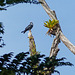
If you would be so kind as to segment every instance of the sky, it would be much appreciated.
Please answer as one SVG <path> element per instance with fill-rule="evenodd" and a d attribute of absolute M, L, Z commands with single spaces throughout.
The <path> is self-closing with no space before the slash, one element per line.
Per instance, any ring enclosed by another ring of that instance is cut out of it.
<path fill-rule="evenodd" d="M 34 37 L 35 42 L 36 46 L 36 50 L 40 52 L 42 54 L 46 54 L 44 55 L 49 56 L 50 52 L 50 49 L 54 38 L 49 36 L 50 35 L 46 35 L 46 32 L 49 30 L 45 27 L 44 26 L 44 22 L 49 20 L 50 19 L 49 17 L 40 4 L 39 5 L 33 4 L 20 4 L 7 8 L 7 11 L 0 11 L 0 22 L 3 22 L 4 27 L 5 31 L 5 34 L 3 36 L 4 41 L 6 45 L 2 48 L 0 48 L 0 55 L 2 55 L 6 53 L 13 52 L 14 52 L 14 56 L 15 55 L 21 52 L 25 52 L 29 51 L 29 41 L 27 37 L 28 37 L 28 32 L 27 32 L 24 34 L 21 33 L 30 22 L 33 22 L 34 25 L 32 30 L 32 34 Z M 46 0 L 46 1 L 51 9 L 54 10 L 55 10 L 56 14 L 60 24 L 63 34 L 75 45 L 75 0 Z M 74 63 L 74 66 L 70 67 L 71 66 L 65 66 L 56 68 L 60 73 L 60 75 L 75 75 L 75 55 L 62 43 L 62 40 L 60 44 L 59 43 L 59 48 L 60 50 L 57 56 L 57 58 L 67 57 L 66 58 L 68 59 L 64 61 L 70 61 L 73 65 Z M 55 75 L 59 75 L 56 73 L 52 74 Z"/>

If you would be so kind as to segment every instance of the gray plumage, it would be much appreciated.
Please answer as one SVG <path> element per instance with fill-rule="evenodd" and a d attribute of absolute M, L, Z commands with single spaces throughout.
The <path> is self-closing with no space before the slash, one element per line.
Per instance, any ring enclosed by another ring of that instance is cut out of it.
<path fill-rule="evenodd" d="M 32 29 L 33 27 L 33 22 L 29 22 L 31 23 L 26 27 L 24 31 L 20 32 L 22 33 L 26 33 L 25 32 Z"/>

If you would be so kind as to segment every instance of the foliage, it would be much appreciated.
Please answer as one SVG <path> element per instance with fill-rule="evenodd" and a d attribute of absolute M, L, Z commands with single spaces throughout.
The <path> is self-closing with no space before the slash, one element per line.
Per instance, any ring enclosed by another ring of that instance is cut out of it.
<path fill-rule="evenodd" d="M 25 52 L 22 52 L 13 57 L 13 52 L 9 52 L 11 53 L 5 54 L 2 56 L 0 56 L 0 75 L 16 75 L 14 74 L 20 75 L 22 74 L 27 75 L 25 74 L 29 75 L 27 74 L 34 75 L 42 75 L 50 73 L 52 73 L 56 72 L 60 74 L 60 72 L 56 70 L 55 69 L 60 66 L 73 66 L 73 64 L 69 62 L 65 62 L 63 61 L 65 58 L 58 59 L 54 57 L 48 58 L 50 57 L 45 57 L 45 55 L 37 54 L 35 52 L 33 56 L 28 56 L 29 52 L 23 53 Z M 38 4 L 40 3 L 36 0 L 0 0 L 0 10 L 6 10 L 6 8 L 20 3 L 29 3 Z M 53 30 L 54 26 L 55 28 L 58 22 L 59 24 L 59 21 L 57 20 L 49 20 L 49 23 L 47 20 L 44 26 L 50 29 L 51 30 Z M 4 29 L 2 24 L 0 21 L 0 35 L 3 34 L 4 34 Z M 0 47 L 3 47 L 5 45 L 3 40 L 1 35 L 0 38 Z M 35 48 L 35 45 L 33 41 L 34 46 Z M 34 52 L 34 49 L 33 50 Z"/>
<path fill-rule="evenodd" d="M 66 58 L 56 59 L 54 58 L 56 57 L 50 57 L 52 58 L 46 57 L 45 56 L 45 55 L 38 54 L 34 54 L 34 55 L 29 57 L 29 55 L 28 57 L 29 52 L 23 53 L 25 52 L 22 52 L 13 57 L 13 52 L 9 52 L 11 53 L 5 54 L 2 56 L 0 56 L 0 75 L 13 75 L 17 74 L 18 75 L 25 74 L 23 75 L 27 74 L 28 75 L 28 74 L 33 75 L 42 75 L 50 73 L 54 73 L 55 72 L 59 73 L 60 72 L 54 69 L 54 68 L 65 65 L 65 66 L 69 65 L 67 66 L 73 66 L 73 64 L 69 62 L 63 62 L 61 61 L 65 59 Z M 4 29 L 2 24 L 0 21 L 0 35 L 3 34 L 4 34 Z M 0 43 L 1 43 L 3 44 L 0 44 L 0 47 L 3 47 L 5 44 L 1 42 L 3 42 L 2 36 L 0 36 Z M 34 46 L 35 48 L 35 45 Z"/>
<path fill-rule="evenodd" d="M 1 21 L 0 24 L 0 35 L 3 34 L 4 34 L 4 29 Z M 4 39 L 3 41 L 2 36 L 0 36 L 0 45 L 1 49 L 5 44 L 4 43 Z"/>
<path fill-rule="evenodd" d="M 47 23 L 43 23 L 45 24 L 43 25 L 51 30 L 55 27 L 58 22 L 59 24 L 59 21 L 57 20 L 52 19 L 54 20 L 50 21 L 52 20 L 46 21 L 45 22 Z"/>
<path fill-rule="evenodd" d="M 31 5 L 31 3 L 35 4 L 39 4 L 40 3 L 36 0 L 0 0 L 0 10 L 6 10 L 6 8 L 11 6 L 14 5 L 21 3 L 30 3 Z"/>
<path fill-rule="evenodd" d="M 56 31 L 57 33 L 57 28 L 60 26 L 58 25 L 59 21 L 57 20 L 52 19 L 54 20 L 50 21 L 52 20 L 46 21 L 45 20 L 44 26 L 48 28 L 49 28 L 49 29 L 46 34 L 51 35 L 49 36 L 53 35 L 54 37 L 55 33 Z"/>
<path fill-rule="evenodd" d="M 50 57 L 52 58 L 46 57 L 44 56 L 46 55 L 36 54 L 38 55 L 29 56 L 31 57 L 28 56 L 29 52 L 23 53 L 25 52 L 22 52 L 18 54 L 13 58 L 13 52 L 9 52 L 11 53 L 5 54 L 2 56 L 0 56 L 0 75 L 16 75 L 14 74 L 21 75 L 22 74 L 27 75 L 25 74 L 29 75 L 27 74 L 34 75 L 41 75 L 46 74 L 50 72 L 54 73 L 55 72 L 60 73 L 58 71 L 54 70 L 54 66 L 56 68 L 57 67 L 65 65 L 65 66 L 69 65 L 67 66 L 73 66 L 73 64 L 69 62 L 62 62 L 65 58 L 58 59 L 56 58 L 55 60 L 55 57 Z"/>

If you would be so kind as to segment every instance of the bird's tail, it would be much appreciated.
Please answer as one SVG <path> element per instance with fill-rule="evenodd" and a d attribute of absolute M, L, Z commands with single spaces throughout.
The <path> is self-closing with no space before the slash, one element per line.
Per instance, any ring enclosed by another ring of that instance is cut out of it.
<path fill-rule="evenodd" d="M 25 33 L 27 31 L 21 31 L 21 33 Z"/>

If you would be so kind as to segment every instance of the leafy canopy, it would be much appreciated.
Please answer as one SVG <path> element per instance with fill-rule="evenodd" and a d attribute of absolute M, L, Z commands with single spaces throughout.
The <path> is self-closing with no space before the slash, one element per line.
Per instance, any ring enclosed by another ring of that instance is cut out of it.
<path fill-rule="evenodd" d="M 31 5 L 31 3 L 35 4 L 39 4 L 40 3 L 36 0 L 0 0 L 0 10 L 6 10 L 6 8 L 11 6 L 14 5 L 21 3 L 30 3 Z"/>
<path fill-rule="evenodd" d="M 0 22 L 0 47 L 2 48 L 5 44 L 4 45 L 4 40 L 3 40 L 1 35 L 4 34 L 4 30 L 2 22 Z"/>
<path fill-rule="evenodd" d="M 73 66 L 73 64 L 69 62 L 63 62 L 63 61 L 65 58 L 58 59 L 54 57 L 48 58 L 50 57 L 45 57 L 45 55 L 37 54 L 38 55 L 28 56 L 29 54 L 29 52 L 22 52 L 13 57 L 13 52 L 9 52 L 11 53 L 5 54 L 2 56 L 0 56 L 0 75 L 5 75 L 3 74 L 8 75 L 13 75 L 18 74 L 19 75 L 24 74 L 24 75 L 28 74 L 33 75 L 44 75 L 44 72 L 46 74 L 50 72 L 52 73 L 56 72 L 59 73 L 59 71 L 55 70 L 54 71 L 54 66 L 56 68 L 57 67 L 65 65 L 65 66 L 69 65 L 67 66 Z"/>

